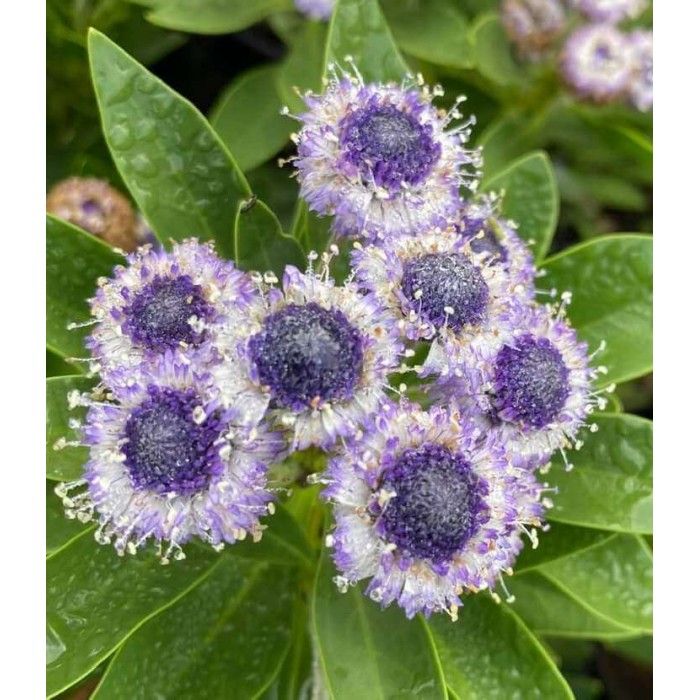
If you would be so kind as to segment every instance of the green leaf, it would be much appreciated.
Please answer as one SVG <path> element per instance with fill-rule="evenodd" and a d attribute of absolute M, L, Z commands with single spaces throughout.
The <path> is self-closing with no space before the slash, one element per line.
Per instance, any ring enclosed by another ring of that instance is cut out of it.
<path fill-rule="evenodd" d="M 273 13 L 294 8 L 291 0 L 210 0 L 157 0 L 153 4 L 153 10 L 147 15 L 147 19 L 155 24 L 172 29 L 201 34 L 225 34 L 240 31 L 264 19 Z"/>
<path fill-rule="evenodd" d="M 113 652 L 135 629 L 173 603 L 198 584 L 208 575 L 217 558 L 216 554 L 191 548 L 186 561 L 165 567 L 160 565 L 158 558 L 151 552 L 128 558 L 119 558 L 111 546 L 99 546 L 87 532 L 47 559 L 46 569 L 47 611 L 47 675 L 46 682 L 47 696 L 51 697 L 63 691 L 88 674 Z"/>
<path fill-rule="evenodd" d="M 637 638 L 606 643 L 606 648 L 616 654 L 633 660 L 639 663 L 650 665 L 653 663 L 653 637 L 649 636 L 643 636 Z"/>
<path fill-rule="evenodd" d="M 535 147 L 531 132 L 533 123 L 520 115 L 509 115 L 493 121 L 485 128 L 476 144 L 482 148 L 484 181 L 490 178 L 508 165 L 508 163 L 523 155 Z"/>
<path fill-rule="evenodd" d="M 189 102 L 172 90 L 102 34 L 91 29 L 89 36 L 90 63 L 105 136 L 117 168 L 144 215 L 162 241 L 181 240 L 194 236 L 202 240 L 214 240 L 222 255 L 232 255 L 231 228 L 240 203 L 249 198 L 251 191 L 240 169 L 201 113 Z"/>
<path fill-rule="evenodd" d="M 325 59 L 325 67 L 334 62 L 344 68 L 348 67 L 344 57 L 351 56 L 366 82 L 376 81 L 383 82 L 393 81 L 401 82 L 409 70 L 398 49 L 385 20 L 377 0 L 338 0 L 329 28 Z"/>
<path fill-rule="evenodd" d="M 598 546 L 542 566 L 539 570 L 587 608 L 615 624 L 644 632 L 652 632 L 652 556 L 641 538 L 631 535 L 617 535 Z"/>
<path fill-rule="evenodd" d="M 504 86 L 515 84 L 523 79 L 523 73 L 513 60 L 509 41 L 499 16 L 495 14 L 487 14 L 476 21 L 472 28 L 471 35 L 472 48 L 476 70 L 497 85 Z"/>
<path fill-rule="evenodd" d="M 46 376 L 47 378 L 56 376 L 73 375 L 79 372 L 84 368 L 78 363 L 69 363 L 57 353 L 47 348 L 45 353 L 46 361 Z"/>
<path fill-rule="evenodd" d="M 419 0 L 409 3 L 404 0 L 384 0 L 382 6 L 399 47 L 407 53 L 434 64 L 460 68 L 472 68 L 474 64 L 473 45 L 470 40 L 470 30 L 468 18 L 452 0 Z"/>
<path fill-rule="evenodd" d="M 278 65 L 268 65 L 248 71 L 237 78 L 224 92 L 213 109 L 210 118 L 211 124 L 244 172 L 260 165 L 276 155 L 289 141 L 290 134 L 294 129 L 294 123 L 290 118 L 281 114 L 282 103 L 275 88 L 279 69 Z"/>
<path fill-rule="evenodd" d="M 315 584 L 313 606 L 313 624 L 322 667 L 332 697 L 336 700 L 371 700 L 398 697 L 427 698 L 431 700 L 447 697 L 445 683 L 427 626 L 418 619 L 408 620 L 403 611 L 394 604 L 384 610 L 377 604 L 362 594 L 363 584 L 352 587 L 344 594 L 339 592 L 332 579 L 335 575 L 335 569 L 326 550 L 322 556 Z"/>
<path fill-rule="evenodd" d="M 652 534 L 652 422 L 636 416 L 623 414 L 596 414 L 591 418 L 598 426 L 598 431 L 587 437 L 581 450 L 572 457 L 575 468 L 570 472 L 565 472 L 563 462 L 559 456 L 554 457 L 556 466 L 546 478 L 558 490 L 553 507 L 547 514 L 548 519 L 589 527 L 624 532 Z"/>
<path fill-rule="evenodd" d="M 94 700 L 131 700 L 137 688 L 139 697 L 200 699 L 225 698 L 246 700 L 259 696 L 278 674 L 291 642 L 291 625 L 296 584 L 294 570 L 258 562 L 244 564 L 232 558 L 220 561 L 202 584 L 166 611 L 144 625 L 119 650 L 93 696 Z"/>
<path fill-rule="evenodd" d="M 57 441 L 64 437 L 67 443 L 81 440 L 76 431 L 69 427 L 69 419 L 83 420 L 86 408 L 80 406 L 70 411 L 67 397 L 69 392 L 76 390 L 82 393 L 91 390 L 96 380 L 83 376 L 69 375 L 46 379 L 46 456 L 47 478 L 53 480 L 68 481 L 80 478 L 83 466 L 88 458 L 88 449 L 84 447 L 67 446 L 61 449 L 56 449 Z"/>
<path fill-rule="evenodd" d="M 453 623 L 445 614 L 431 617 L 429 624 L 450 691 L 461 700 L 481 700 L 523 697 L 539 697 L 554 700 L 558 698 L 573 698 L 572 693 L 550 657 L 534 636 L 509 608 L 506 604 L 496 604 L 486 594 L 466 596 L 457 621 Z"/>
<path fill-rule="evenodd" d="M 330 228 L 331 218 L 327 217 L 319 217 L 316 213 L 309 210 L 308 206 L 304 200 L 299 199 L 296 206 L 294 221 L 292 229 L 294 237 L 299 240 L 306 253 L 313 251 L 319 252 L 326 251 L 331 239 Z"/>
<path fill-rule="evenodd" d="M 648 373 L 652 367 L 652 237 L 632 234 L 618 234 L 602 237 L 571 248 L 546 260 L 541 268 L 547 273 L 540 284 L 556 288 L 561 292 L 570 291 L 574 295 L 567 313 L 580 338 L 588 343 L 590 351 L 594 351 L 604 339 L 607 346 L 596 358 L 596 363 L 606 365 L 609 373 L 599 379 L 602 384 L 622 382 Z"/>
<path fill-rule="evenodd" d="M 266 203 L 278 217 L 284 231 L 291 230 L 295 209 L 298 201 L 298 186 L 295 180 L 289 176 L 289 172 L 279 167 L 275 162 L 269 162 L 245 174 L 256 197 Z"/>
<path fill-rule="evenodd" d="M 534 571 L 523 574 L 517 574 L 507 582 L 509 591 L 516 597 L 512 605 L 514 610 L 534 632 L 540 635 L 550 635 L 559 637 L 591 639 L 620 639 L 638 635 L 638 632 L 616 624 L 584 606 L 575 598 L 539 571 Z"/>
<path fill-rule="evenodd" d="M 252 206 L 242 203 L 236 215 L 234 230 L 234 242 L 235 259 L 239 267 L 246 270 L 273 271 L 281 278 L 285 265 L 292 264 L 302 269 L 305 265 L 304 253 L 298 241 L 293 237 L 284 233 L 276 216 L 262 201 L 256 201 Z"/>
<path fill-rule="evenodd" d="M 524 240 L 533 242 L 532 249 L 536 260 L 542 259 L 548 250 L 555 230 L 559 211 L 559 196 L 552 166 L 548 156 L 543 152 L 536 152 L 524 156 L 511 163 L 498 173 L 483 183 L 480 189 L 485 192 L 504 190 L 502 214 L 505 218 L 514 220 L 519 226 L 518 233 Z"/>
<path fill-rule="evenodd" d="M 550 562 L 597 545 L 612 537 L 612 533 L 585 527 L 577 527 L 558 522 L 550 523 L 550 530 L 538 532 L 538 545 L 536 549 L 529 545 L 526 539 L 525 548 L 519 556 L 514 568 L 517 574 L 539 567 L 546 563 Z M 547 511 L 547 518 L 549 521 L 551 511 Z"/>
<path fill-rule="evenodd" d="M 46 340 L 48 348 L 63 357 L 74 356 L 85 356 L 84 339 L 89 329 L 83 328 L 67 330 L 68 324 L 86 322 L 90 317 L 88 299 L 95 295 L 97 279 L 102 276 L 110 276 L 115 266 L 125 259 L 97 238 L 51 215 L 47 215 L 46 244 Z"/>
<path fill-rule="evenodd" d="M 90 527 L 74 519 L 68 519 L 65 515 L 61 499 L 54 492 L 54 483 L 47 481 L 46 486 L 46 552 L 47 556 L 52 554 L 59 549 L 87 530 Z"/>

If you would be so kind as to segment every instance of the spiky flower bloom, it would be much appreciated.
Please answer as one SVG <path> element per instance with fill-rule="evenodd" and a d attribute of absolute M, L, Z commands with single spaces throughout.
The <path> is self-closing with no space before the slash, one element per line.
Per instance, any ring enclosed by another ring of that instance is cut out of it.
<path fill-rule="evenodd" d="M 644 112 L 649 111 L 653 105 L 653 35 L 651 31 L 638 30 L 630 34 L 628 38 L 633 54 L 633 68 L 628 88 L 629 99 L 636 108 Z"/>
<path fill-rule="evenodd" d="M 648 0 L 573 0 L 572 4 L 577 9 L 586 17 L 595 22 L 616 23 L 628 19 L 633 19 L 639 16 L 644 9 L 648 6 Z"/>
<path fill-rule="evenodd" d="M 258 520 L 271 510 L 272 496 L 266 488 L 268 466 L 284 453 L 285 441 L 261 423 L 255 430 L 242 429 L 231 421 L 233 413 L 221 404 L 209 375 L 199 374 L 168 351 L 154 365 L 142 367 L 114 393 L 105 390 L 106 396 L 71 396 L 71 401 L 88 406 L 85 425 L 81 429 L 84 444 L 91 449 L 81 480 L 58 486 L 57 493 L 62 496 L 67 516 L 100 523 L 94 537 L 102 544 L 113 543 L 119 554 L 134 553 L 149 541 L 154 541 L 164 563 L 185 556 L 180 546 L 195 536 L 218 548 L 251 535 L 255 541 L 261 537 L 264 528 Z"/>
<path fill-rule="evenodd" d="M 71 177 L 56 184 L 47 194 L 46 211 L 102 239 L 110 245 L 129 252 L 135 249 L 139 243 L 138 231 L 139 227 L 135 213 L 128 199 L 105 181 L 92 178 Z"/>
<path fill-rule="evenodd" d="M 504 0 L 501 6 L 501 20 L 511 41 L 526 54 L 536 54 L 551 45 L 561 34 L 565 28 L 566 14 L 561 0 Z"/>
<path fill-rule="evenodd" d="M 334 10 L 335 0 L 294 0 L 294 3 L 299 12 L 311 19 L 324 21 L 330 19 Z"/>
<path fill-rule="evenodd" d="M 248 276 L 234 268 L 233 263 L 218 258 L 211 244 L 201 244 L 192 239 L 173 246 L 172 252 L 143 247 L 127 257 L 127 265 L 116 268 L 112 279 L 101 278 L 95 297 L 89 302 L 95 326 L 87 342 L 93 358 L 92 366 L 110 386 L 123 379 L 125 369 L 138 367 L 143 362 L 154 364 L 167 349 L 184 353 L 191 357 L 198 353 L 203 356 L 209 351 L 212 339 L 224 323 L 232 323 L 246 313 L 247 303 L 256 290 Z"/>
<path fill-rule="evenodd" d="M 509 458 L 519 466 L 537 467 L 547 463 L 554 452 L 581 445 L 576 436 L 592 411 L 605 405 L 605 400 L 593 388 L 593 380 L 605 369 L 592 366 L 586 343 L 579 341 L 576 333 L 563 317 L 563 306 L 556 312 L 549 306 L 522 306 L 517 304 L 510 307 L 511 318 L 503 324 L 499 335 L 481 336 L 452 356 L 449 370 L 436 380 L 432 397 L 453 400 L 472 414 L 472 421 L 497 438 L 506 448 Z"/>
<path fill-rule="evenodd" d="M 309 110 L 298 117 L 303 126 L 294 139 L 298 144 L 298 154 L 294 159 L 303 197 L 312 210 L 322 215 L 333 215 L 332 231 L 339 236 L 384 238 L 406 230 L 418 231 L 447 221 L 459 208 L 459 187 L 476 187 L 475 174 L 466 174 L 465 167 L 480 164 L 480 153 L 466 150 L 463 145 L 468 138 L 472 119 L 455 128 L 449 128 L 449 123 L 462 116 L 455 107 L 446 112 L 435 107 L 431 100 L 443 92 L 438 86 L 432 90 L 423 85 L 421 78 L 407 78 L 402 85 L 372 83 L 366 84 L 351 62 L 352 75 L 335 67 L 324 92 L 319 95 L 307 94 L 304 98 Z"/>
<path fill-rule="evenodd" d="M 514 291 L 511 287 L 503 270 L 496 266 L 485 266 L 480 257 L 473 254 L 469 241 L 451 229 L 430 231 L 419 236 L 409 235 L 397 236 L 387 245 L 357 246 L 352 255 L 356 279 L 361 286 L 373 294 L 394 320 L 397 328 L 401 334 L 411 340 L 432 339 L 438 336 L 447 343 L 484 331 L 492 326 L 502 306 Z"/>
<path fill-rule="evenodd" d="M 281 288 L 269 287 L 250 306 L 244 323 L 230 323 L 216 341 L 216 347 L 225 360 L 213 369 L 226 401 L 245 405 L 247 414 L 243 419 L 256 422 L 269 410 L 272 418 L 293 432 L 293 449 L 303 449 L 312 445 L 327 449 L 333 445 L 337 437 L 354 434 L 366 419 L 375 413 L 383 400 L 388 373 L 397 367 L 401 348 L 389 319 L 384 315 L 378 302 L 369 295 L 361 295 L 353 283 L 336 286 L 330 278 L 327 267 L 323 274 L 303 273 L 293 266 L 287 266 Z"/>
<path fill-rule="evenodd" d="M 464 205 L 459 222 L 458 231 L 469 240 L 473 252 L 487 265 L 501 267 L 506 273 L 515 290 L 529 298 L 534 297 L 534 281 L 536 273 L 534 258 L 525 241 L 516 231 L 517 224 L 500 216 L 501 197 L 496 193 L 488 193 L 476 197 Z M 527 230 L 522 233 L 527 236 Z"/>
<path fill-rule="evenodd" d="M 544 507 L 539 501 L 541 489 L 532 473 L 512 466 L 495 436 L 469 427 L 457 412 L 435 408 L 426 413 L 413 406 L 388 407 L 377 417 L 375 427 L 350 443 L 340 455 L 330 460 L 323 497 L 332 502 L 336 526 L 327 541 L 340 574 L 335 580 L 341 590 L 365 579 L 370 579 L 365 593 L 385 607 L 395 600 L 409 616 L 445 611 L 455 618 L 462 594 L 495 587 L 510 570 L 522 546 L 519 535 L 527 526 L 540 525 Z"/>
<path fill-rule="evenodd" d="M 606 24 L 595 24 L 582 27 L 571 34 L 567 39 L 562 53 L 561 68 L 564 79 L 579 95 L 597 102 L 607 102 L 623 96 L 627 88 L 633 68 L 633 53 L 627 37 L 614 26 Z"/>

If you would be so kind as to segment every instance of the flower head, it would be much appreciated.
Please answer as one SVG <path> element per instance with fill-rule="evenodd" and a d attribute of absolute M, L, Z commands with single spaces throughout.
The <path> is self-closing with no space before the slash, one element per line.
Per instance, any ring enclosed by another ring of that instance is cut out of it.
<path fill-rule="evenodd" d="M 442 93 L 440 87 L 430 91 L 419 78 L 414 84 L 365 84 L 357 71 L 352 75 L 336 69 L 325 92 L 319 95 L 306 94 L 305 101 L 310 110 L 299 117 L 303 127 L 295 137 L 298 144 L 298 155 L 294 160 L 301 185 L 301 195 L 313 210 L 323 215 L 334 215 L 332 230 L 339 236 L 382 238 L 409 230 L 417 231 L 446 221 L 459 205 L 459 187 L 474 187 L 474 176 L 465 174 L 464 167 L 480 163 L 479 153 L 465 149 L 463 143 L 468 137 L 471 120 L 458 128 L 448 129 L 449 122 L 461 116 L 455 107 L 446 113 L 432 105 L 433 97 Z"/>
<path fill-rule="evenodd" d="M 335 4 L 335 0 L 294 0 L 295 7 L 304 15 L 313 20 L 328 20 L 332 15 Z"/>
<path fill-rule="evenodd" d="M 589 19 L 595 22 L 616 23 L 628 19 L 633 19 L 639 16 L 648 4 L 648 0 L 573 0 L 573 5 L 584 15 Z"/>
<path fill-rule="evenodd" d="M 268 409 L 273 418 L 292 430 L 294 448 L 301 449 L 312 445 L 330 449 L 337 437 L 351 435 L 375 411 L 383 400 L 387 374 L 397 367 L 401 347 L 387 318 L 376 301 L 370 295 L 361 295 L 354 284 L 335 286 L 327 273 L 317 275 L 310 271 L 303 273 L 292 266 L 287 266 L 281 289 L 273 287 L 266 290 L 250 305 L 245 324 L 230 323 L 215 344 L 225 360 L 213 369 L 226 401 L 246 404 L 250 421 L 259 420 Z"/>
<path fill-rule="evenodd" d="M 564 31 L 566 20 L 566 14 L 561 0 L 504 0 L 501 6 L 501 17 L 503 25 L 510 39 L 514 43 L 525 53 L 539 52 L 549 46 Z"/>
<path fill-rule="evenodd" d="M 633 68 L 628 88 L 629 99 L 636 108 L 644 112 L 649 111 L 653 105 L 653 36 L 651 31 L 638 30 L 630 34 L 628 40 L 632 48 L 633 58 Z"/>
<path fill-rule="evenodd" d="M 249 534 L 258 540 L 264 528 L 258 520 L 267 513 L 274 496 L 265 488 L 268 465 L 282 455 L 286 446 L 281 436 L 261 424 L 253 431 L 245 430 L 232 422 L 233 413 L 221 405 L 209 375 L 199 374 L 168 351 L 152 365 L 129 371 L 132 380 L 122 382 L 120 388 L 102 397 L 83 396 L 76 399 L 89 407 L 82 435 L 91 452 L 81 480 L 58 486 L 68 516 L 100 523 L 95 538 L 102 544 L 113 542 L 118 553 L 132 552 L 153 539 L 166 564 L 171 555 L 182 559 L 181 545 L 196 536 L 216 547 L 245 538 Z"/>
<path fill-rule="evenodd" d="M 614 26 L 606 24 L 595 24 L 580 28 L 567 38 L 562 54 L 561 67 L 564 78 L 579 95 L 600 102 L 610 101 L 621 96 L 625 93 L 633 68 L 633 54 L 627 37 Z"/>
<path fill-rule="evenodd" d="M 521 470 L 508 463 L 503 449 L 492 435 L 467 426 L 458 413 L 436 408 L 425 413 L 415 406 L 386 407 L 373 428 L 348 445 L 329 465 L 323 496 L 334 504 L 335 528 L 328 542 L 341 575 L 335 579 L 341 589 L 369 578 L 366 593 L 385 607 L 395 600 L 409 616 L 445 611 L 455 618 L 461 594 L 494 587 L 511 568 L 522 546 L 519 534 L 529 525 L 540 525 L 544 507 L 539 501 L 541 489 L 531 472 Z"/>
<path fill-rule="evenodd" d="M 154 363 L 168 350 L 194 355 L 208 352 L 213 338 L 223 323 L 231 323 L 245 313 L 247 302 L 256 291 L 247 275 L 234 269 L 233 263 L 219 259 L 210 244 L 201 244 L 192 239 L 173 246 L 172 252 L 144 247 L 127 257 L 128 266 L 116 268 L 113 279 L 102 279 L 96 295 L 91 301 L 91 311 L 96 323 L 87 344 L 93 355 L 93 369 L 99 372 L 109 386 L 122 377 L 124 368 L 136 367 L 143 362 Z"/>

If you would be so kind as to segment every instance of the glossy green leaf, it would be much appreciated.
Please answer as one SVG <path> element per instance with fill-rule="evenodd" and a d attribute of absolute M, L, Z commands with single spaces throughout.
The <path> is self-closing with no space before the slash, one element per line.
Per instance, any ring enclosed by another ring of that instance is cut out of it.
<path fill-rule="evenodd" d="M 547 563 L 600 544 L 611 537 L 614 533 L 583 527 L 577 527 L 557 522 L 552 522 L 548 531 L 538 531 L 538 547 L 534 549 L 526 538 L 525 547 L 515 563 L 515 571 L 519 574 Z M 547 511 L 547 519 L 550 520 L 551 511 Z M 551 472 L 547 476 L 547 480 L 551 481 Z"/>
<path fill-rule="evenodd" d="M 212 111 L 210 118 L 211 124 L 244 172 L 260 165 L 276 155 L 289 141 L 290 133 L 295 130 L 295 124 L 290 118 L 281 114 L 282 103 L 278 95 L 276 84 L 279 67 L 275 65 L 268 65 L 248 71 L 236 78 L 219 99 Z"/>
<path fill-rule="evenodd" d="M 307 253 L 311 251 L 321 252 L 326 250 L 331 240 L 330 227 L 332 219 L 329 217 L 320 217 L 314 212 L 309 211 L 308 205 L 302 199 L 298 199 L 292 231 L 295 238 L 300 241 L 301 245 Z"/>
<path fill-rule="evenodd" d="M 598 431 L 586 436 L 582 449 L 570 456 L 575 468 L 570 472 L 565 472 L 563 463 L 559 455 L 554 458 L 555 466 L 547 476 L 547 481 L 558 490 L 553 507 L 547 514 L 548 519 L 579 525 L 609 530 L 650 534 L 652 529 L 652 422 L 634 415 L 620 414 L 596 414 L 590 419 L 598 425 Z"/>
<path fill-rule="evenodd" d="M 157 0 L 153 4 L 153 9 L 147 16 L 148 20 L 160 26 L 192 33 L 209 34 L 225 34 L 240 31 L 264 19 L 273 13 L 294 8 L 292 0 Z"/>
<path fill-rule="evenodd" d="M 534 636 L 506 604 L 496 604 L 485 594 L 465 597 L 457 622 L 452 622 L 445 614 L 431 617 L 429 624 L 450 691 L 460 700 L 481 700 L 523 697 L 555 699 L 574 697 L 550 657 Z"/>
<path fill-rule="evenodd" d="M 606 648 L 616 654 L 633 660 L 639 663 L 650 665 L 653 663 L 653 637 L 649 636 L 643 636 L 633 639 L 616 641 L 606 643 Z"/>
<path fill-rule="evenodd" d="M 370 700 L 405 697 L 435 699 L 448 697 L 444 679 L 427 626 L 416 619 L 410 621 L 396 604 L 384 609 L 362 594 L 363 584 L 352 587 L 345 593 L 340 593 L 331 579 L 337 574 L 328 554 L 324 551 L 315 584 L 313 606 L 313 624 L 322 667 L 331 695 L 336 700 Z"/>
<path fill-rule="evenodd" d="M 96 280 L 102 276 L 110 276 L 115 266 L 125 259 L 97 238 L 75 227 L 47 214 L 46 245 L 46 342 L 50 349 L 61 356 L 86 357 L 84 339 L 90 328 L 67 329 L 69 323 L 82 323 L 90 318 L 88 299 L 94 296 L 96 289 Z"/>
<path fill-rule="evenodd" d="M 45 353 L 46 361 L 46 378 L 57 376 L 73 375 L 87 369 L 87 366 L 83 366 L 82 363 L 73 362 L 69 363 L 57 353 L 47 348 Z"/>
<path fill-rule="evenodd" d="M 535 152 L 522 157 L 511 163 L 498 173 L 483 183 L 481 187 L 482 192 L 504 190 L 502 214 L 505 218 L 514 220 L 519 225 L 518 232 L 525 241 L 532 241 L 532 249 L 536 260 L 543 258 L 548 250 L 555 230 L 559 212 L 559 196 L 555 178 L 549 158 L 544 152 Z"/>
<path fill-rule="evenodd" d="M 584 605 L 602 617 L 616 624 L 638 630 L 650 632 L 652 628 L 652 559 L 651 554 L 641 538 L 631 535 L 617 535 L 598 546 L 544 565 L 539 570 Z"/>
<path fill-rule="evenodd" d="M 279 671 L 291 641 L 291 625 L 296 585 L 294 570 L 258 562 L 244 564 L 230 557 L 217 563 L 206 581 L 167 610 L 141 627 L 119 650 L 93 696 L 95 700 L 132 700 L 136 690 L 138 697 L 168 699 L 185 698 L 189 700 L 219 698 L 247 700 L 258 696 L 272 681 Z"/>
<path fill-rule="evenodd" d="M 409 70 L 400 53 L 388 27 L 377 0 L 338 0 L 329 29 L 325 61 L 326 67 L 330 63 L 336 63 L 344 68 L 348 68 L 345 56 L 351 56 L 366 82 L 376 81 L 383 82 L 393 81 L 401 82 Z"/>
<path fill-rule="evenodd" d="M 46 486 L 46 552 L 47 556 L 53 553 L 89 528 L 90 527 L 74 519 L 68 519 L 65 515 L 61 499 L 54 492 L 55 483 L 47 481 Z"/>
<path fill-rule="evenodd" d="M 181 597 L 207 576 L 218 556 L 214 553 L 190 548 L 186 561 L 163 567 L 153 552 L 122 558 L 118 557 L 112 547 L 98 545 L 90 534 L 86 533 L 47 559 L 46 572 L 47 609 L 46 620 L 47 671 L 46 686 L 48 696 L 52 697 L 77 682 L 100 664 L 139 626 Z"/>
<path fill-rule="evenodd" d="M 141 210 L 161 240 L 182 240 L 194 236 L 202 240 L 214 240 L 222 255 L 232 255 L 231 229 L 239 204 L 250 197 L 250 189 L 242 173 L 216 133 L 194 106 L 167 86 L 102 34 L 91 29 L 89 37 L 89 50 L 92 74 L 101 114 L 104 134 L 117 168 Z"/>
<path fill-rule="evenodd" d="M 252 205 L 244 204 L 240 206 L 235 219 L 234 235 L 235 239 L 234 256 L 239 267 L 246 270 L 273 271 L 281 278 L 285 265 L 292 264 L 303 269 L 305 265 L 305 258 L 299 242 L 293 237 L 284 233 L 276 216 L 262 201 L 255 201 Z"/>
<path fill-rule="evenodd" d="M 557 288 L 560 292 L 569 291 L 574 294 L 567 314 L 581 339 L 588 343 L 590 351 L 594 351 L 604 340 L 607 347 L 596 356 L 596 363 L 607 366 L 609 373 L 598 380 L 603 386 L 611 382 L 619 383 L 648 373 L 652 366 L 652 237 L 632 234 L 618 234 L 602 237 L 571 248 L 546 260 L 541 267 L 546 273 L 539 286 Z"/>
<path fill-rule="evenodd" d="M 508 590 L 516 597 L 511 607 L 536 634 L 570 638 L 597 639 L 613 639 L 628 638 L 640 633 L 616 624 L 586 607 L 539 571 L 532 571 L 521 575 L 517 574 L 507 581 Z"/>
<path fill-rule="evenodd" d="M 80 407 L 69 409 L 68 394 L 72 391 L 87 392 L 96 384 L 95 380 L 84 376 L 69 375 L 46 379 L 46 460 L 47 478 L 52 480 L 67 481 L 79 478 L 82 473 L 82 468 L 88 457 L 88 449 L 84 447 L 65 446 L 59 450 L 57 442 L 63 438 L 67 442 L 75 442 L 80 440 L 76 431 L 68 425 L 70 419 L 83 420 L 86 408 Z"/>
<path fill-rule="evenodd" d="M 277 216 L 284 231 L 291 231 L 295 209 L 298 201 L 298 194 L 299 190 L 297 182 L 291 177 L 289 169 L 280 168 L 276 162 L 269 162 L 245 174 L 255 196 L 266 203 Z"/>
<path fill-rule="evenodd" d="M 524 119 L 521 115 L 509 114 L 491 122 L 484 130 L 477 143 L 482 149 L 483 157 L 482 171 L 486 180 L 492 177 L 514 160 L 536 147 L 531 131 L 533 126 L 532 121 Z"/>
<path fill-rule="evenodd" d="M 429 62 L 436 64 L 459 68 L 472 68 L 474 63 L 473 45 L 470 39 L 470 28 L 468 19 L 457 3 L 450 0 L 419 0 L 407 3 L 406 0 L 383 0 L 382 7 L 392 31 L 400 48 L 407 53 Z"/>
<path fill-rule="evenodd" d="M 499 16 L 495 14 L 487 14 L 476 21 L 471 30 L 471 37 L 475 68 L 485 77 L 500 86 L 512 85 L 523 79 L 523 75 L 521 70 L 514 61 L 511 52 L 511 46 Z"/>

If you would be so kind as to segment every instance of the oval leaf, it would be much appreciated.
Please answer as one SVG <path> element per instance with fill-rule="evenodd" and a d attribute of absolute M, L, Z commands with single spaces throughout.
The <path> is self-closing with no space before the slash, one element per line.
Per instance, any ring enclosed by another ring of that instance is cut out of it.
<path fill-rule="evenodd" d="M 323 669 L 332 697 L 338 700 L 371 700 L 398 697 L 426 698 L 431 700 L 448 697 L 442 672 L 434 655 L 427 627 L 417 619 L 409 620 L 395 604 L 384 610 L 377 604 L 362 594 L 360 584 L 341 594 L 332 580 L 336 572 L 326 551 L 321 560 L 314 591 L 313 612 L 313 624 Z"/>
<path fill-rule="evenodd" d="M 275 65 L 268 65 L 247 72 L 237 78 L 224 92 L 213 109 L 210 119 L 211 124 L 244 172 L 261 165 L 279 152 L 287 143 L 294 126 L 292 121 L 281 113 L 282 103 L 277 95 L 276 84 L 279 68 Z"/>
<path fill-rule="evenodd" d="M 445 614 L 431 617 L 429 627 L 432 632 L 450 691 L 460 700 L 481 700 L 523 697 L 539 697 L 553 700 L 559 698 L 573 699 L 573 695 L 550 657 L 532 634 L 505 604 L 497 604 L 484 594 L 465 597 L 457 622 L 452 622 Z"/>
<path fill-rule="evenodd" d="M 613 382 L 619 383 L 648 373 L 652 367 L 652 237 L 643 235 L 619 234 L 599 238 L 571 248 L 545 261 L 542 268 L 547 273 L 540 284 L 573 294 L 568 314 L 580 337 L 587 342 L 591 351 L 599 347 L 601 341 L 606 341 L 606 347 L 596 358 L 596 362 L 607 366 L 608 374 L 600 378 L 602 384 Z"/>
<path fill-rule="evenodd" d="M 517 83 L 523 79 L 523 73 L 512 59 L 510 43 L 499 16 L 495 14 L 487 14 L 476 21 L 472 29 L 471 37 L 474 67 L 484 76 L 498 85 L 511 85 Z"/>
<path fill-rule="evenodd" d="M 652 422 L 636 416 L 621 414 L 596 414 L 592 418 L 598 426 L 598 431 L 587 437 L 581 450 L 573 456 L 574 470 L 565 473 L 561 457 L 554 458 L 558 466 L 548 474 L 547 480 L 558 489 L 553 508 L 547 512 L 548 519 L 589 527 L 624 532 L 652 534 Z"/>
<path fill-rule="evenodd" d="M 82 393 L 90 390 L 95 384 L 95 380 L 84 376 L 70 375 L 46 379 L 46 475 L 49 480 L 68 481 L 80 478 L 83 466 L 88 458 L 88 448 L 80 446 L 67 446 L 57 449 L 61 445 L 56 442 L 64 438 L 66 442 L 76 442 L 80 439 L 75 430 L 69 427 L 69 419 L 83 420 L 85 413 L 84 406 L 69 410 L 68 393 L 76 390 Z"/>
<path fill-rule="evenodd" d="M 202 240 L 214 240 L 223 255 L 232 256 L 231 228 L 240 202 L 252 194 L 245 178 L 216 133 L 193 105 L 168 87 L 106 37 L 95 30 L 90 30 L 88 42 L 92 75 L 101 115 L 104 134 L 117 168 L 144 215 L 162 241 L 181 240 L 194 236 Z"/>
<path fill-rule="evenodd" d="M 377 0 L 338 0 L 329 29 L 325 60 L 325 70 L 333 62 L 347 69 L 346 56 L 351 56 L 366 82 L 376 81 L 383 82 L 394 81 L 400 83 L 409 71 L 398 49 L 385 20 Z"/>
<path fill-rule="evenodd" d="M 501 211 L 503 216 L 516 222 L 519 226 L 518 233 L 525 241 L 532 242 L 532 250 L 537 261 L 542 259 L 548 250 L 555 230 L 559 212 L 559 195 L 553 170 L 548 156 L 542 152 L 536 152 L 522 157 L 511 163 L 494 176 L 483 183 L 480 189 L 485 192 L 504 190 L 504 197 Z"/>
<path fill-rule="evenodd" d="M 85 356 L 84 339 L 90 328 L 67 329 L 68 324 L 86 322 L 90 317 L 87 300 L 95 294 L 98 277 L 111 275 L 114 267 L 123 262 L 124 258 L 94 236 L 47 214 L 46 245 L 46 342 L 51 350 L 63 357 L 76 356 Z"/>
<path fill-rule="evenodd" d="M 52 697 L 74 684 L 99 665 L 140 625 L 177 600 L 206 577 L 217 559 L 216 554 L 195 549 L 188 553 L 187 562 L 164 567 L 152 552 L 135 557 L 119 558 L 111 547 L 98 545 L 87 532 L 47 559 L 46 571 L 47 609 L 47 673 L 46 684 L 47 696 Z"/>
<path fill-rule="evenodd" d="M 93 697 L 97 700 L 132 700 L 136 688 L 141 697 L 204 699 L 225 698 L 247 700 L 258 696 L 272 681 L 279 671 L 291 641 L 291 625 L 296 585 L 293 570 L 258 562 L 245 564 L 230 558 L 218 563 L 204 582 L 172 607 L 144 625 L 127 641 L 114 658 Z"/>

